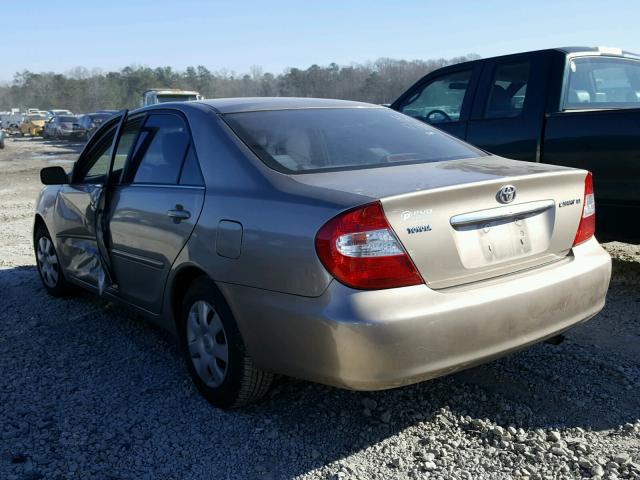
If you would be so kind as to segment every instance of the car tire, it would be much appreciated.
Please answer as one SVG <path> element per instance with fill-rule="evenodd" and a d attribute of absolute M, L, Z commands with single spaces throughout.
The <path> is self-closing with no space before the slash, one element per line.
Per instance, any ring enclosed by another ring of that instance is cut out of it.
<path fill-rule="evenodd" d="M 0 138 L 0 149 L 4 149 L 5 147 L 5 142 L 4 138 Z"/>
<path fill-rule="evenodd" d="M 67 281 L 62 270 L 57 253 L 52 240 L 48 231 L 44 224 L 40 224 L 36 229 L 34 236 L 34 248 L 38 272 L 45 288 L 50 295 L 57 297 L 68 296 L 76 290 L 74 286 Z"/>
<path fill-rule="evenodd" d="M 199 392 L 209 403 L 218 408 L 224 409 L 240 407 L 256 401 L 267 393 L 272 383 L 274 375 L 256 367 L 247 353 L 238 328 L 230 309 L 215 285 L 211 280 L 201 277 L 192 284 L 184 297 L 178 326 L 181 347 L 188 371 Z"/>

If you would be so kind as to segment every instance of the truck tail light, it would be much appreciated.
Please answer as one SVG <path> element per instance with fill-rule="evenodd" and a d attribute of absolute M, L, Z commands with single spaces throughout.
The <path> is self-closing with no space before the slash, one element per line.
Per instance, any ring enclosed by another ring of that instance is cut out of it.
<path fill-rule="evenodd" d="M 585 178 L 585 183 L 583 205 L 582 214 L 576 235 L 574 239 L 573 246 L 580 244 L 592 237 L 595 233 L 595 200 L 594 195 L 592 173 L 588 172 Z"/>
<path fill-rule="evenodd" d="M 344 212 L 330 220 L 318 231 L 315 240 L 316 251 L 325 268 L 339 281 L 347 286 L 359 289 L 385 289 L 425 283 L 416 268 L 388 223 L 382 209 L 380 202 L 374 202 Z"/>

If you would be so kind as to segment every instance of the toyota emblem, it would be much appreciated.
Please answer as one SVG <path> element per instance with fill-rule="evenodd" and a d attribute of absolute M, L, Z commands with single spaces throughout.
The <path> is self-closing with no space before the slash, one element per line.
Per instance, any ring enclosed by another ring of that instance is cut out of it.
<path fill-rule="evenodd" d="M 504 185 L 498 192 L 496 196 L 497 200 L 501 203 L 506 204 L 511 202 L 515 199 L 516 195 L 516 190 L 515 186 L 511 185 Z"/>

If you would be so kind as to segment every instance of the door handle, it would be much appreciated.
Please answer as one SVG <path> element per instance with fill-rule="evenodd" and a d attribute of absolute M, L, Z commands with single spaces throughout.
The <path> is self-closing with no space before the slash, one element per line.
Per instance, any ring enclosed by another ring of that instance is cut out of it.
<path fill-rule="evenodd" d="M 182 205 L 176 205 L 176 208 L 168 211 L 167 216 L 173 219 L 174 223 L 178 223 L 182 221 L 182 220 L 186 220 L 190 218 L 190 212 L 185 210 Z"/>

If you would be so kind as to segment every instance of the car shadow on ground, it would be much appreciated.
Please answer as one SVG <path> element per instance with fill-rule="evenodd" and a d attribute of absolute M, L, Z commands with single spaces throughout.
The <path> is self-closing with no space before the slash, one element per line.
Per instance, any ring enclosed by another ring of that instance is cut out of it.
<path fill-rule="evenodd" d="M 639 339 L 638 313 L 640 306 L 636 280 L 640 279 L 640 262 L 616 262 L 614 269 L 625 274 L 614 280 L 605 312 L 586 324 L 559 346 L 542 344 L 482 366 L 439 379 L 394 390 L 378 392 L 352 392 L 282 377 L 265 400 L 243 409 L 224 412 L 210 407 L 198 394 L 189 380 L 173 338 L 125 309 L 83 292 L 69 300 L 47 297 L 33 266 L 0 270 L 0 370 L 5 381 L 0 393 L 1 432 L 0 471 L 16 459 L 29 458 L 36 469 L 53 457 L 71 462 L 80 454 L 95 468 L 93 475 L 108 471 L 113 478 L 127 478 L 150 470 L 158 477 L 165 475 L 191 476 L 218 475 L 222 478 L 286 478 L 299 475 L 385 441 L 408 429 L 421 436 L 421 424 L 432 422 L 445 433 L 451 426 L 436 420 L 443 410 L 455 416 L 469 416 L 523 429 L 552 428 L 614 429 L 636 419 L 640 401 L 635 393 L 640 385 L 640 379 L 627 375 L 623 365 L 634 362 L 616 342 L 627 342 L 622 336 L 608 335 L 605 343 L 599 342 L 599 333 L 622 331 Z M 634 320 L 614 326 L 621 308 Z M 231 457 L 238 459 L 233 469 L 221 470 Z M 151 463 L 136 463 L 141 458 Z"/>

